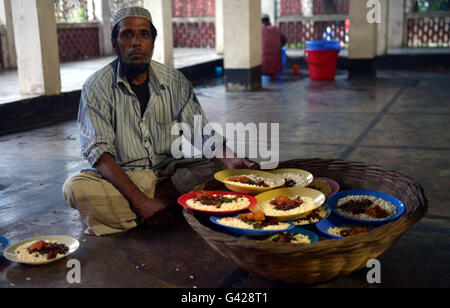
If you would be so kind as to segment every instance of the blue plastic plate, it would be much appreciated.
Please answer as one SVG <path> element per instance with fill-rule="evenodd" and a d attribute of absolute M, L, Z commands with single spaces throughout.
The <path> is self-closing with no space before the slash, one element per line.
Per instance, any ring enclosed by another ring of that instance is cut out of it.
<path fill-rule="evenodd" d="M 317 223 L 316 222 L 316 227 L 320 232 L 329 237 L 337 239 L 341 239 L 345 237 L 338 236 L 328 233 L 328 229 L 330 228 L 339 227 L 343 225 L 353 225 L 361 227 L 365 227 L 368 228 L 368 226 L 360 223 L 358 224 L 353 223 L 336 216 L 331 216 L 327 219 L 325 219 Z"/>
<path fill-rule="evenodd" d="M 405 206 L 402 201 L 391 195 L 384 193 L 376 191 L 368 190 L 351 190 L 339 192 L 329 197 L 327 201 L 328 206 L 334 214 L 347 220 L 360 223 L 369 224 L 383 224 L 397 219 L 402 216 L 405 212 Z M 390 218 L 379 220 L 374 221 L 368 220 L 361 220 L 345 216 L 341 214 L 337 211 L 337 204 L 340 199 L 351 195 L 367 195 L 376 197 L 392 203 L 396 208 L 396 214 Z"/>
<path fill-rule="evenodd" d="M 0 252 L 2 252 L 8 247 L 9 243 L 8 239 L 2 236 L 0 236 Z"/>
<path fill-rule="evenodd" d="M 287 228 L 282 230 L 265 230 L 245 229 L 237 228 L 225 225 L 218 223 L 217 219 L 218 220 L 219 220 L 225 217 L 210 216 L 210 220 L 211 222 L 217 225 L 227 229 L 230 232 L 237 235 L 250 236 L 259 237 L 268 236 L 277 233 L 285 232 L 291 230 L 295 228 L 295 226 L 289 222 L 282 222 L 291 225 Z"/>

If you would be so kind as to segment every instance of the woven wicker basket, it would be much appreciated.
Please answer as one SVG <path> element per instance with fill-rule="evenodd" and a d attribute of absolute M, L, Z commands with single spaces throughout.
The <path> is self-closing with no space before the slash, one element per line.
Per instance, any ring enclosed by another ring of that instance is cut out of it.
<path fill-rule="evenodd" d="M 375 229 L 365 234 L 361 234 L 338 240 L 324 240 L 310 245 L 300 246 L 293 244 L 268 244 L 242 238 L 236 238 L 221 232 L 217 232 L 201 223 L 198 217 L 190 211 L 184 211 L 184 215 L 188 222 L 206 241 L 210 246 L 227 259 L 244 269 L 271 280 L 293 283 L 313 284 L 326 282 L 349 274 L 366 266 L 368 260 L 378 257 L 392 247 L 403 233 L 421 219 L 427 211 L 427 204 L 422 187 L 409 178 L 396 172 L 386 170 L 379 167 L 365 164 L 335 160 L 312 159 L 308 160 L 293 160 L 281 163 L 279 168 L 297 168 L 307 170 L 315 176 L 326 177 L 336 180 L 341 186 L 341 190 L 356 189 L 364 189 L 381 191 L 395 196 L 402 200 L 406 207 L 406 213 L 399 219 Z M 222 184 L 214 180 L 197 189 L 216 190 L 225 189 Z"/>

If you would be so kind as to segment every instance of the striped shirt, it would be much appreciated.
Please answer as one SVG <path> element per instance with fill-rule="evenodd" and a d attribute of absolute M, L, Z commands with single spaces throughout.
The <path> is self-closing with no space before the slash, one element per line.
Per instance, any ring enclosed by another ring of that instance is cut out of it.
<path fill-rule="evenodd" d="M 171 154 L 172 143 L 180 136 L 171 134 L 173 124 L 181 122 L 194 128 L 194 115 L 201 115 L 203 128 L 207 123 L 207 119 L 194 92 L 192 85 L 181 72 L 152 60 L 149 69 L 149 79 L 150 99 L 142 118 L 138 98 L 133 92 L 126 78 L 121 76 L 120 62 L 117 59 L 88 78 L 82 89 L 78 119 L 82 155 L 93 167 L 104 153 L 111 154 L 120 167 L 126 171 L 145 169 L 161 169 L 175 159 Z"/>

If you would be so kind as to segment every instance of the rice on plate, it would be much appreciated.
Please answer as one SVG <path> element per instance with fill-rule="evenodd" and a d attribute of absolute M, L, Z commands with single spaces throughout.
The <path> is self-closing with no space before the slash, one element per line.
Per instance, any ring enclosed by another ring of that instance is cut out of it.
<path fill-rule="evenodd" d="M 224 181 L 224 183 L 232 184 L 236 185 L 236 184 L 249 187 L 276 187 L 281 185 L 283 184 L 279 182 L 274 179 L 266 178 L 263 177 L 255 174 L 244 174 L 240 175 L 231 177 Z"/>
<path fill-rule="evenodd" d="M 310 244 L 311 242 L 310 238 L 308 236 L 300 234 L 298 234 L 294 236 L 294 240 L 291 241 L 291 243 L 300 244 Z"/>
<path fill-rule="evenodd" d="M 284 233 L 279 233 L 272 236 L 264 240 L 263 241 L 263 242 L 268 243 L 284 243 L 303 244 L 309 244 L 311 243 L 311 239 L 306 235 L 302 234 L 293 234 L 286 232 L 282 232 Z"/>
<path fill-rule="evenodd" d="M 16 248 L 15 255 L 18 260 L 23 262 L 36 263 L 50 260 L 62 257 L 66 255 L 69 249 L 65 244 L 60 243 L 41 240 L 39 241 L 37 240 L 35 241 L 28 242 Z M 41 242 L 46 244 L 40 245 L 41 249 L 38 247 Z M 51 249 L 46 250 L 49 246 Z"/>
<path fill-rule="evenodd" d="M 366 233 L 368 232 L 368 229 L 363 227 L 354 226 L 348 225 L 341 225 L 343 226 L 329 227 L 327 231 L 327 232 L 332 235 L 340 237 L 344 237 L 357 234 Z"/>
<path fill-rule="evenodd" d="M 342 215 L 352 218 L 362 220 L 373 221 L 384 220 L 394 216 L 396 214 L 397 210 L 396 206 L 390 202 L 380 198 L 374 196 L 364 195 L 350 195 L 345 197 L 338 200 L 336 208 L 337 212 Z"/>
<path fill-rule="evenodd" d="M 220 224 L 236 228 L 244 229 L 263 230 L 284 230 L 290 227 L 291 225 L 287 223 L 279 222 L 276 224 L 265 226 L 260 228 L 258 227 L 253 223 L 246 222 L 238 218 L 234 217 L 228 217 L 220 219 L 216 220 Z"/>
<path fill-rule="evenodd" d="M 312 198 L 304 196 L 296 196 L 292 198 L 285 196 L 280 196 L 278 197 L 261 203 L 257 205 L 258 209 L 264 212 L 265 215 L 272 217 L 281 217 L 294 215 L 309 212 L 317 208 L 316 202 Z"/>
<path fill-rule="evenodd" d="M 303 187 L 307 186 L 309 181 L 307 176 L 302 175 L 298 173 L 278 173 L 277 175 L 285 179 L 285 186 L 288 187 Z"/>
<path fill-rule="evenodd" d="M 186 201 L 186 204 L 190 207 L 194 209 L 208 211 L 233 211 L 248 208 L 251 204 L 250 200 L 246 197 L 242 196 L 240 197 L 232 194 L 224 195 L 211 194 L 204 192 L 200 192 L 204 195 L 197 194 L 197 196 Z"/>
<path fill-rule="evenodd" d="M 326 206 L 321 207 L 314 210 L 310 213 L 306 215 L 306 216 L 291 222 L 295 225 L 299 225 L 299 226 L 303 225 L 307 225 L 311 224 L 316 223 L 323 219 L 327 216 L 328 211 Z"/>

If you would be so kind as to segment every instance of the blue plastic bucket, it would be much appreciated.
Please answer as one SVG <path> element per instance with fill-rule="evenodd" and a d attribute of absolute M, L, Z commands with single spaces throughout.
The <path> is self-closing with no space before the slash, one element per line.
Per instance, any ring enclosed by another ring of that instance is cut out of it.
<path fill-rule="evenodd" d="M 309 50 L 341 50 L 340 41 L 335 39 L 336 40 L 322 40 L 310 41 L 306 41 L 306 49 Z"/>

